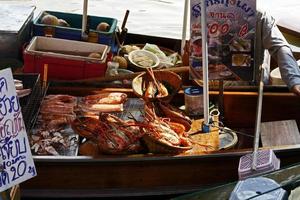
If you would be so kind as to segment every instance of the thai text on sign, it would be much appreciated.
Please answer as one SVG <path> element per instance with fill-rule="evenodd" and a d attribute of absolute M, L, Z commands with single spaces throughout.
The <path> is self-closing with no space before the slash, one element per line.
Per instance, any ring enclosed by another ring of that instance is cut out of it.
<path fill-rule="evenodd" d="M 207 26 L 208 64 L 209 79 L 214 80 L 226 79 L 235 80 L 241 80 L 250 81 L 254 80 L 254 51 L 255 37 L 256 15 L 256 0 L 206 0 L 206 10 Z M 202 79 L 202 46 L 201 23 L 201 4 L 202 0 L 191 0 L 190 22 L 190 30 L 191 34 L 190 45 L 190 62 L 192 77 L 198 79 Z"/>
<path fill-rule="evenodd" d="M 0 190 L 1 192 L 32 177 L 36 176 L 36 171 L 32 157 L 24 123 L 18 98 L 16 93 L 13 79 L 11 69 L 5 69 L 0 71 L 0 162 L 1 166 L 0 177 Z"/>

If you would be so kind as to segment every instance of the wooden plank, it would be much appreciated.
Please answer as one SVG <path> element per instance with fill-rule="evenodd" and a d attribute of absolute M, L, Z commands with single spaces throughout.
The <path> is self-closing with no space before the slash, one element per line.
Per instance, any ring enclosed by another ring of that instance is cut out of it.
<path fill-rule="evenodd" d="M 294 120 L 285 120 L 283 121 L 282 121 L 265 122 L 261 124 L 261 134 L 262 144 L 264 147 L 268 146 L 289 145 L 300 144 L 300 137 L 299 132 L 296 121 Z"/>

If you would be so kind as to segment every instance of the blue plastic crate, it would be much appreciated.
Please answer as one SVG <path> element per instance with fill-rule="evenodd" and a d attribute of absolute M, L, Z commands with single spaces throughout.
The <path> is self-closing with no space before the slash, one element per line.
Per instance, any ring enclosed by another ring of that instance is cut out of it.
<path fill-rule="evenodd" d="M 82 14 L 77 14 L 60 12 L 52 11 L 43 11 L 33 20 L 33 36 L 49 36 L 57 38 L 73 40 L 82 41 L 81 35 L 82 21 Z M 110 46 L 113 52 L 117 52 L 118 48 L 115 37 L 115 33 L 117 28 L 117 20 L 113 18 L 93 16 L 87 16 L 87 20 L 89 35 L 88 41 L 103 44 Z M 70 27 L 56 26 L 44 24 L 41 23 L 41 20 L 45 14 L 50 14 L 55 16 L 60 19 L 63 19 L 70 24 Z M 96 31 L 96 26 L 102 22 L 107 22 L 110 26 L 110 30 L 105 32 L 101 31 Z"/>

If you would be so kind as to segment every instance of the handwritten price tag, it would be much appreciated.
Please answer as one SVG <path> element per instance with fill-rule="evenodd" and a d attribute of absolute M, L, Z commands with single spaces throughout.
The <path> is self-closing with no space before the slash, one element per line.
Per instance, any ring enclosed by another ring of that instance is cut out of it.
<path fill-rule="evenodd" d="M 0 177 L 0 192 L 1 192 L 9 188 L 33 177 L 36 176 L 36 171 L 32 157 L 29 144 L 25 127 L 18 98 L 16 92 L 12 74 L 11 69 L 0 70 L 0 162 L 1 166 Z"/>

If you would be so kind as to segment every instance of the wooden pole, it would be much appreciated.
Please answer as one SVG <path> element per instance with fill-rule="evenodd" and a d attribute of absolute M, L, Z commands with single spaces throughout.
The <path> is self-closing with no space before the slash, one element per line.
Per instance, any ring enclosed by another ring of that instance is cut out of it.
<path fill-rule="evenodd" d="M 181 48 L 181 56 L 183 56 L 185 50 L 186 40 L 186 36 L 187 22 L 188 8 L 188 4 L 189 0 L 185 0 L 184 7 L 183 23 L 182 33 Z"/>
<path fill-rule="evenodd" d="M 86 41 L 88 38 L 86 31 L 88 30 L 86 30 L 87 28 L 87 14 L 88 0 L 84 0 L 83 7 L 82 23 L 82 35 L 81 33 L 82 40 Z"/>

